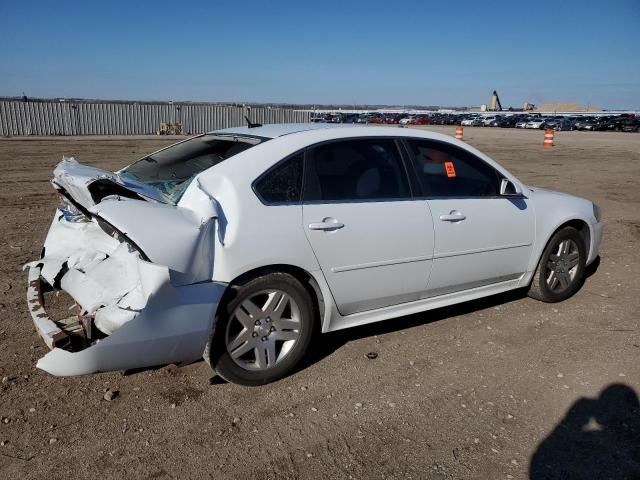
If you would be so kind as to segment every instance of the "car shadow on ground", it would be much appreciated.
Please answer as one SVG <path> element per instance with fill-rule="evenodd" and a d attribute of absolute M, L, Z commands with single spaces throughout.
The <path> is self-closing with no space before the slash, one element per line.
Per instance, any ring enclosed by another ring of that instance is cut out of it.
<path fill-rule="evenodd" d="M 373 337 L 407 329 L 421 325 L 425 325 L 453 317 L 470 314 L 521 299 L 526 297 L 526 289 L 520 289 L 496 295 L 436 309 L 374 323 L 323 334 L 320 338 L 317 338 L 310 351 L 300 366 L 300 371 L 320 361 L 329 356 L 346 344 L 352 341 L 368 337 Z"/>
<path fill-rule="evenodd" d="M 467 314 L 505 304 L 526 297 L 526 289 L 520 289 L 509 292 L 415 314 L 333 332 L 317 335 L 305 357 L 296 368 L 294 373 L 304 370 L 321 361 L 332 354 L 350 341 L 361 339 L 403 330 L 420 325 L 424 325 L 448 318 Z M 219 385 L 227 383 L 220 376 L 214 375 L 210 380 L 210 385 Z"/>
<path fill-rule="evenodd" d="M 581 398 L 574 403 L 563 418 L 549 435 L 539 445 L 531 460 L 529 472 L 530 480 L 587 480 L 606 479 L 611 480 L 640 479 L 640 404 L 637 393 L 629 386 L 622 384 L 611 384 L 601 392 L 597 398 Z"/>
<path fill-rule="evenodd" d="M 351 341 L 407 329 L 415 326 L 428 324 L 452 317 L 464 315 L 498 306 L 525 298 L 527 294 L 527 288 L 522 288 L 503 293 L 466 302 L 393 319 L 324 334 L 316 341 L 311 350 L 299 367 L 298 372 L 320 361 Z M 600 263 L 600 257 L 598 257 L 585 269 L 585 279 L 596 273 Z"/>
<path fill-rule="evenodd" d="M 385 334 L 435 322 L 448 318 L 467 314 L 501 305 L 525 298 L 527 294 L 527 288 L 522 288 L 507 292 L 462 303 L 402 317 L 324 334 L 313 343 L 308 353 L 295 370 L 297 372 L 301 371 L 326 358 L 350 341 Z M 600 257 L 598 257 L 585 269 L 585 279 L 596 273 L 600 263 Z M 210 380 L 210 385 L 218 385 L 227 383 L 220 376 L 215 375 Z M 138 373 L 147 369 L 131 370 L 132 373 Z"/>

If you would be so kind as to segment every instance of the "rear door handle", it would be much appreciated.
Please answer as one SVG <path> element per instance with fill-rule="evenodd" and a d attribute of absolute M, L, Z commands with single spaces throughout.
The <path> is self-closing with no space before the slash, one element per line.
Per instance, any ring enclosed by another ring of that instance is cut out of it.
<path fill-rule="evenodd" d="M 466 219 L 466 216 L 464 215 L 460 212 L 456 210 L 452 210 L 449 214 L 440 215 L 439 218 L 441 221 L 456 222 L 461 221 Z"/>
<path fill-rule="evenodd" d="M 332 231 L 340 229 L 344 227 L 343 223 L 337 221 L 335 218 L 328 217 L 319 222 L 310 223 L 308 227 L 311 230 L 315 230 Z"/>

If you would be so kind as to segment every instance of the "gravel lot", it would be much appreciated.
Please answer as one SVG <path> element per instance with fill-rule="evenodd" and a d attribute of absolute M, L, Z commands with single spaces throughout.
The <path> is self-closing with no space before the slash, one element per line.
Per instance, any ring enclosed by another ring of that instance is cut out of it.
<path fill-rule="evenodd" d="M 181 368 L 170 366 L 129 374 L 113 373 L 74 378 L 55 378 L 33 367 L 47 349 L 33 330 L 25 301 L 26 277 L 20 266 L 38 257 L 57 200 L 48 181 L 54 166 L 64 154 L 112 170 L 176 139 L 156 137 L 0 139 L 0 165 L 3 183 L 0 193 L 1 239 L 0 250 L 0 478 L 209 478 L 414 479 L 588 478 L 640 478 L 640 422 L 637 408 L 640 389 L 640 249 L 640 135 L 599 132 L 559 132 L 553 149 L 542 149 L 543 132 L 465 127 L 465 140 L 492 156 L 528 184 L 564 191 L 593 199 L 602 207 L 605 229 L 600 262 L 577 295 L 561 304 L 544 304 L 524 297 L 520 292 L 323 336 L 305 367 L 289 378 L 261 388 L 246 388 L 218 382 L 203 361 Z M 107 388 L 120 392 L 111 402 L 103 399 Z M 454 135 L 453 126 L 433 129 Z M 379 353 L 373 361 L 366 357 L 367 352 Z"/>

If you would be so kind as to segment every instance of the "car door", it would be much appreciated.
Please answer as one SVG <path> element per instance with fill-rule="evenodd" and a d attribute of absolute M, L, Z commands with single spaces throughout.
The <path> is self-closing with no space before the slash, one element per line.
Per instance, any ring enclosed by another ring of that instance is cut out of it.
<path fill-rule="evenodd" d="M 427 198 L 434 219 L 435 239 L 433 268 L 426 296 L 435 296 L 517 279 L 526 271 L 531 254 L 535 227 L 533 210 L 528 199 L 523 196 L 503 196 L 499 194 L 502 175 L 489 164 L 469 151 L 448 143 L 428 140 L 410 139 L 406 142 L 422 193 Z"/>
<path fill-rule="evenodd" d="M 327 142 L 308 149 L 305 158 L 305 183 L 303 191 L 303 227 L 341 314 L 346 315 L 410 301 L 417 300 L 426 290 L 431 267 L 434 244 L 433 224 L 428 204 L 425 200 L 413 200 L 407 176 L 406 166 L 400 154 L 397 141 L 392 138 L 365 138 Z"/>

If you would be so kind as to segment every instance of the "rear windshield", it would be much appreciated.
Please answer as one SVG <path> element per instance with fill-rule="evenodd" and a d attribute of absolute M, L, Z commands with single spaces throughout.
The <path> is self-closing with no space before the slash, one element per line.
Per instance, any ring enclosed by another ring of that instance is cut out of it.
<path fill-rule="evenodd" d="M 121 170 L 118 174 L 129 180 L 142 183 L 158 190 L 168 203 L 177 203 L 184 192 L 195 176 L 204 171 L 231 157 L 260 143 L 263 139 L 244 137 L 224 137 L 217 135 L 204 135 L 176 144 L 152 154 Z"/>

